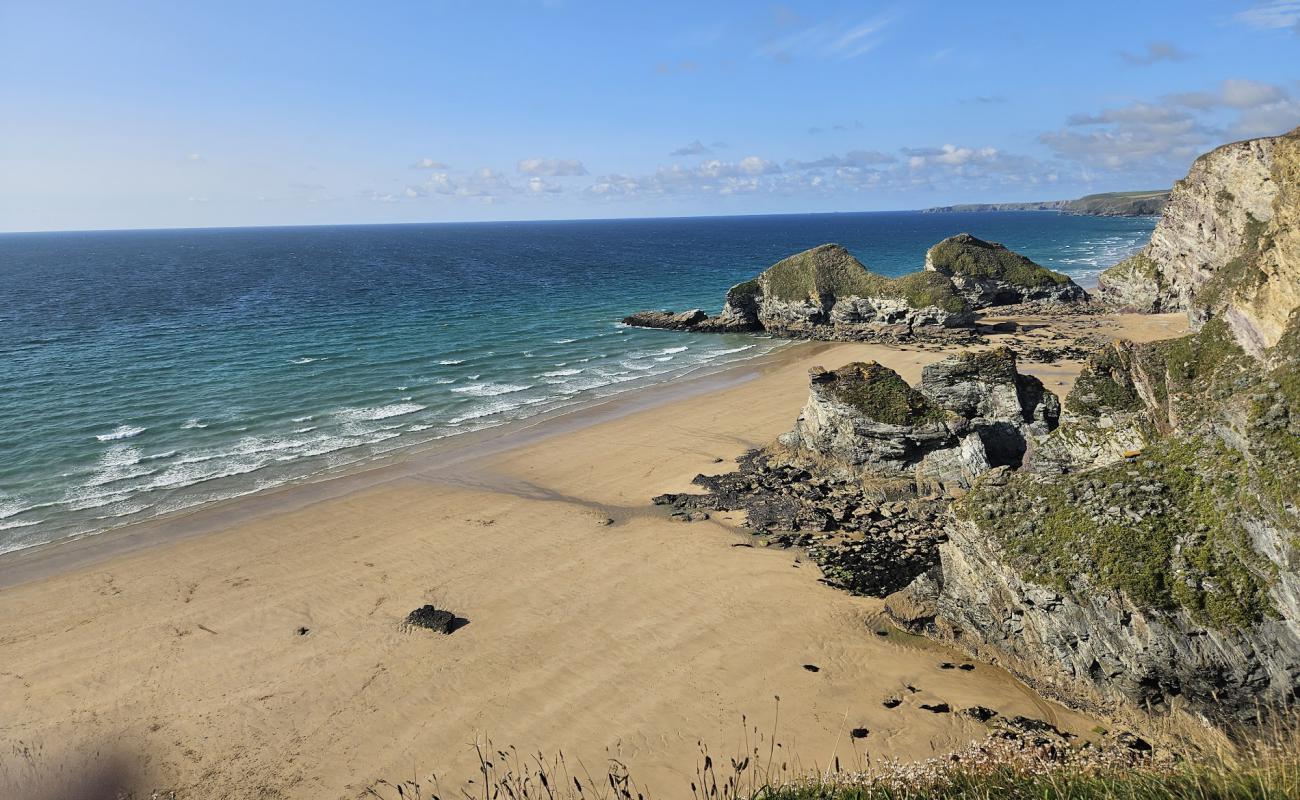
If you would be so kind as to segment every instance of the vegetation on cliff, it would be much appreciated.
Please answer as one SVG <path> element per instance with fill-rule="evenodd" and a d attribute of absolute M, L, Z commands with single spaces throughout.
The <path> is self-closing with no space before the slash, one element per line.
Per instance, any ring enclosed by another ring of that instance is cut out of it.
<path fill-rule="evenodd" d="M 1250 518 L 1295 529 L 1294 507 L 1300 499 L 1300 430 L 1290 423 L 1289 409 L 1300 397 L 1300 322 L 1278 343 L 1275 369 L 1268 373 L 1243 352 L 1224 322 L 1214 319 L 1194 335 L 1136 346 L 1103 348 L 1088 362 L 1066 402 L 1074 427 L 1117 413 L 1145 413 L 1152 443 L 1127 461 L 1052 478 L 1026 473 L 1014 475 L 1004 487 L 980 484 L 957 505 L 958 514 L 998 537 L 1015 567 L 1028 579 L 1066 592 L 1085 593 L 1089 584 L 1121 592 L 1140 607 L 1169 610 L 1181 608 L 1198 621 L 1223 630 L 1256 623 L 1274 612 L 1267 597 L 1276 568 L 1252 548 L 1246 532 Z M 1244 437 L 1229 432 L 1244 417 Z"/>
<path fill-rule="evenodd" d="M 1080 473 L 1049 477 L 1019 472 L 1003 487 L 978 482 L 971 493 L 956 504 L 956 513 L 999 539 L 1011 564 L 1029 580 L 1083 599 L 1093 587 L 1119 591 L 1140 607 L 1171 611 L 1181 607 L 1201 622 L 1223 630 L 1256 622 L 1272 612 L 1266 593 L 1272 579 L 1267 565 L 1252 549 L 1234 512 L 1250 499 L 1251 477 L 1240 456 L 1216 441 L 1167 439 L 1144 451 L 1133 463 L 1123 462 Z"/>
<path fill-rule="evenodd" d="M 765 290 L 765 295 L 785 302 L 822 301 L 853 296 L 895 298 L 903 300 L 912 308 L 936 307 L 951 313 L 961 313 L 968 310 L 966 302 L 943 276 L 918 272 L 893 279 L 870 272 L 841 245 L 825 244 L 786 258 L 766 270 L 758 279 Z"/>
<path fill-rule="evenodd" d="M 834 397 L 878 422 L 895 425 L 913 425 L 944 420 L 948 413 L 927 399 L 921 392 L 911 386 L 894 370 L 873 361 L 851 363 L 827 374 L 833 381 L 830 391 Z"/>
<path fill-rule="evenodd" d="M 984 241 L 969 234 L 960 234 L 944 240 L 932 247 L 927 254 L 927 263 L 942 274 L 957 275 L 977 279 L 991 279 L 1027 289 L 1070 283 L 1068 276 L 1048 269 L 998 243 Z"/>

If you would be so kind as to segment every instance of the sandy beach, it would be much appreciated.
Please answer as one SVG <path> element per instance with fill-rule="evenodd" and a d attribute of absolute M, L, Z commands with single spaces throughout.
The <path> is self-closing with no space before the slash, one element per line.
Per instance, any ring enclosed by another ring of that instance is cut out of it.
<path fill-rule="evenodd" d="M 886 757 L 925 758 L 982 737 L 984 727 L 963 715 L 925 712 L 920 704 L 941 702 L 1038 717 L 1085 735 L 1097 722 L 1044 701 L 994 666 L 944 671 L 939 663 L 961 658 L 926 641 L 887 630 L 877 600 L 854 597 L 820 583 L 818 569 L 793 550 L 756 548 L 735 518 L 680 524 L 648 501 L 654 494 L 688 490 L 696 473 L 725 471 L 733 458 L 789 429 L 806 397 L 808 367 L 875 359 L 915 382 L 923 365 L 944 355 L 938 347 L 798 343 L 731 373 L 493 436 L 480 443 L 449 443 L 361 475 L 254 497 L 149 525 L 0 558 L 0 787 L 56 782 L 89 767 L 121 765 L 142 793 L 175 791 L 177 797 L 274 798 L 357 798 L 376 780 L 438 774 L 445 790 L 474 775 L 476 740 L 578 759 L 595 775 L 616 757 L 659 798 L 686 795 L 703 741 L 714 754 L 732 755 L 753 732 L 775 732 L 793 768 Z M 1183 315 L 1080 317 L 1096 333 L 1148 341 L 1182 333 Z M 407 612 L 430 601 L 464 616 L 469 623 L 449 637 L 401 627 Z M 1021 365 L 1063 398 L 1079 364 Z M 1052 327 L 1020 336 L 1051 342 Z"/>

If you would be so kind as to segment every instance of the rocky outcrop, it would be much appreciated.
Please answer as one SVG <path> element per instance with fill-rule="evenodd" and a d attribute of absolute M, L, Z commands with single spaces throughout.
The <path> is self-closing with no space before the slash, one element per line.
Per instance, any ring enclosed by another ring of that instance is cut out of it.
<path fill-rule="evenodd" d="M 1093 354 L 1064 404 L 1059 429 L 1035 440 L 1021 470 L 988 470 L 956 504 L 938 566 L 891 600 L 905 624 L 1007 665 L 1035 686 L 1069 702 L 1106 710 L 1187 711 L 1214 725 L 1247 723 L 1264 710 L 1288 707 L 1300 699 L 1300 303 L 1297 293 L 1297 175 L 1300 135 L 1228 145 L 1202 158 L 1179 185 L 1151 244 L 1129 269 L 1158 277 L 1144 286 L 1156 308 L 1187 307 L 1198 330 L 1187 337 L 1147 343 L 1116 342 Z"/>
<path fill-rule="evenodd" d="M 1195 328 L 1214 318 L 1224 318 L 1241 346 L 1256 357 L 1279 340 L 1292 308 L 1300 302 L 1300 133 L 1299 129 L 1283 136 L 1250 140 L 1226 145 L 1198 158 L 1185 178 L 1175 186 L 1170 201 L 1147 246 L 1140 253 L 1105 272 L 1099 279 L 1099 296 L 1116 306 L 1143 311 L 1188 311 Z"/>
<path fill-rule="evenodd" d="M 1022 462 L 1032 433 L 1046 434 L 1056 424 L 1057 400 L 1036 379 L 1016 373 L 1014 353 L 1002 347 L 994 351 L 961 354 L 925 368 L 920 389 L 913 389 L 895 372 L 876 363 L 853 363 L 833 371 L 813 370 L 810 396 L 792 432 L 781 437 L 782 444 L 850 468 L 888 474 L 910 474 L 922 485 L 965 488 L 990 465 Z"/>
<path fill-rule="evenodd" d="M 989 465 L 1020 467 L 1029 455 L 1034 442 L 1056 429 L 1061 412 L 1059 399 L 1035 377 L 1018 373 L 1015 356 L 1008 348 L 996 348 L 988 351 L 963 353 L 923 367 L 920 391 L 932 402 L 966 420 L 981 441 Z"/>
<path fill-rule="evenodd" d="M 781 438 L 782 443 L 854 469 L 865 469 L 897 474 L 914 470 L 929 452 L 956 446 L 959 439 L 970 432 L 964 419 L 948 413 L 909 385 L 894 371 L 875 362 L 850 364 L 833 371 L 815 367 L 810 376 L 810 396 L 792 432 Z"/>
<path fill-rule="evenodd" d="M 949 488 L 967 488 L 980 473 L 995 465 L 1021 465 L 1035 437 L 1045 436 L 1056 427 L 1060 411 L 1059 400 L 1034 377 L 1018 373 L 1015 354 L 1005 347 L 986 351 L 967 351 L 923 368 L 921 386 L 914 389 L 895 372 L 875 362 L 850 364 L 833 371 L 813 369 L 810 395 L 793 431 L 780 438 L 782 444 L 837 464 L 878 473 L 911 475 L 922 485 Z"/>
<path fill-rule="evenodd" d="M 998 243 L 984 241 L 964 232 L 944 240 L 930 248 L 926 253 L 925 270 L 939 273 L 951 279 L 968 303 L 975 309 L 1029 302 L 1052 303 L 1068 303 L 1088 300 L 1087 293 L 1067 276 L 1048 269 Z"/>
<path fill-rule="evenodd" d="M 677 313 L 669 311 L 644 311 L 633 314 L 623 320 L 625 324 L 641 327 L 656 328 L 674 330 L 694 330 L 709 317 L 699 308 Z"/>
<path fill-rule="evenodd" d="M 782 337 L 840 340 L 935 338 L 969 335 L 975 320 L 971 309 L 949 279 L 939 274 L 914 273 L 893 279 L 870 272 L 841 246 L 828 243 L 782 260 L 754 278 L 729 289 L 723 311 L 714 318 L 695 313 L 643 312 L 624 318 L 626 324 L 708 332 L 764 331 Z"/>
<path fill-rule="evenodd" d="M 920 389 L 911 387 L 895 372 L 875 362 L 850 364 L 833 371 L 816 368 L 810 374 L 810 397 L 794 428 L 774 450 L 752 452 L 740 460 L 740 470 L 716 476 L 697 476 L 694 482 L 707 490 L 707 494 L 672 494 L 654 498 L 657 504 L 674 506 L 681 513 L 701 509 L 744 510 L 748 526 L 778 544 L 805 546 L 831 583 L 861 594 L 883 596 L 897 591 L 937 565 L 949 494 L 964 490 L 999 459 L 1021 460 L 1028 437 L 1049 432 L 1056 422 L 1058 403 L 1037 379 L 1017 373 L 1014 353 L 1002 349 L 954 356 L 925 369 Z"/>

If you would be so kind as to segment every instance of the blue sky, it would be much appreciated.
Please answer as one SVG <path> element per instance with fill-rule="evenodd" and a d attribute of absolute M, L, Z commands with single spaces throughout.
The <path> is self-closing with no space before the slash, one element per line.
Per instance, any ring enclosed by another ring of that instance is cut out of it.
<path fill-rule="evenodd" d="M 1050 199 L 1098 191 L 1166 186 L 1183 174 L 1194 156 L 1223 141 L 1282 132 L 1300 124 L 1300 0 L 1048 3 L 850 2 L 803 3 L 431 0 L 420 2 L 86 2 L 0 0 L 0 230 L 23 230 L 610 217 L 902 209 L 957 202 Z"/>

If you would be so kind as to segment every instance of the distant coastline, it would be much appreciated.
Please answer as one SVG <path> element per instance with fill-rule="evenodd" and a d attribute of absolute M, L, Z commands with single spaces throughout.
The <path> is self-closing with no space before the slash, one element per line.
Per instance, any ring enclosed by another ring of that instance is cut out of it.
<path fill-rule="evenodd" d="M 1170 194 L 1169 190 L 1150 190 L 1146 191 L 1116 192 L 1087 195 L 1078 199 L 999 203 L 959 204 L 922 209 L 920 213 L 957 213 L 1013 211 L 1054 211 L 1067 214 L 1094 216 L 1156 216 L 1162 212 Z"/>

